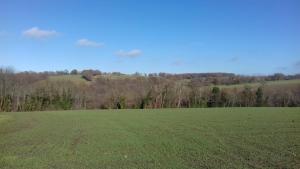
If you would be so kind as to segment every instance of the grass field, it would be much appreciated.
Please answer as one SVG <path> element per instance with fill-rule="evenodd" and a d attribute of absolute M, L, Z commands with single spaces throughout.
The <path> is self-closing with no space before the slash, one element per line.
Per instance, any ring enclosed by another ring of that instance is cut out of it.
<path fill-rule="evenodd" d="M 149 110 L 106 110 L 72 111 L 34 112 L 14 112 L 0 113 L 0 168 L 44 169 L 48 168 L 67 169 L 116 168 L 176 168 L 180 169 L 191 168 L 300 168 L 300 108 L 217 108 L 213 109 L 171 109 Z"/>

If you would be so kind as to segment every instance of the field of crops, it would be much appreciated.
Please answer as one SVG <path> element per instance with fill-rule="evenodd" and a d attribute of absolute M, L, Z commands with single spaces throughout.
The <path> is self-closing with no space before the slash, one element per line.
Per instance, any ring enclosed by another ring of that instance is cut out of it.
<path fill-rule="evenodd" d="M 14 112 L 0 113 L 0 169 L 16 168 L 29 169 L 38 169 L 55 168 L 59 169 L 124 168 L 176 168 L 180 169 L 187 168 L 300 168 L 300 108 L 214 108 L 209 109 L 174 109 L 140 110 L 110 110 L 27 112 Z"/>

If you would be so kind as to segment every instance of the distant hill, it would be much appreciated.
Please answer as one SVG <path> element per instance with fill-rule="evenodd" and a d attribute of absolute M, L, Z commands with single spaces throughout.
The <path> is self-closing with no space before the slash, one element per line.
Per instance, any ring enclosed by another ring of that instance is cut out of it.
<path fill-rule="evenodd" d="M 117 72 L 108 73 L 90 69 L 82 71 L 73 70 L 69 73 L 68 71 L 46 72 L 20 72 L 16 73 L 6 69 L 0 69 L 0 111 L 22 111 L 45 110 L 76 109 L 93 109 L 97 108 L 106 109 L 145 108 L 180 108 L 203 107 L 243 107 L 262 106 L 293 107 L 300 106 L 300 79 L 299 75 L 286 75 L 278 73 L 270 76 L 245 76 L 228 73 L 196 73 L 174 74 L 161 73 L 155 74 L 143 74 L 137 73 L 128 75 Z"/>

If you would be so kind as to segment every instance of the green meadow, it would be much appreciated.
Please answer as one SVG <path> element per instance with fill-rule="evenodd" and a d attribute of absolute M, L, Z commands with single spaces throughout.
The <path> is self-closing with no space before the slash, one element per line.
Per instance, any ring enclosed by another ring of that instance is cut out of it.
<path fill-rule="evenodd" d="M 130 169 L 139 168 L 176 168 L 180 169 L 203 168 L 300 168 L 300 108 L 202 108 L 198 109 L 114 110 L 53 111 L 37 112 L 0 112 L 0 169 L 77 169 L 110 168 L 126 168 Z"/>

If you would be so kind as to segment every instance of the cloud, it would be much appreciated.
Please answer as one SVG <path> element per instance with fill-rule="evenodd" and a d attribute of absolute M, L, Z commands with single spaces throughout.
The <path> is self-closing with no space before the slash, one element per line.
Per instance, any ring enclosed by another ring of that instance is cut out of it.
<path fill-rule="evenodd" d="M 142 55 L 142 51 L 138 49 L 132 49 L 134 50 L 126 51 L 120 50 L 116 52 L 116 56 L 117 55 L 121 57 L 131 57 L 131 58 L 140 56 Z"/>
<path fill-rule="evenodd" d="M 7 35 L 7 32 L 3 30 L 0 30 L 0 37 L 3 37 Z"/>
<path fill-rule="evenodd" d="M 44 30 L 40 29 L 37 27 L 33 27 L 29 29 L 22 32 L 23 36 L 29 37 L 30 38 L 39 39 L 43 39 L 53 37 L 58 35 L 59 33 L 54 30 Z"/>
<path fill-rule="evenodd" d="M 184 62 L 180 60 L 177 60 L 173 62 L 172 61 L 171 65 L 176 66 L 180 66 L 184 65 Z"/>
<path fill-rule="evenodd" d="M 228 60 L 231 62 L 238 62 L 239 61 L 239 57 L 236 56 L 231 58 Z"/>
<path fill-rule="evenodd" d="M 294 63 L 294 66 L 298 68 L 300 68 L 300 61 L 298 61 Z"/>
<path fill-rule="evenodd" d="M 288 69 L 288 67 L 282 66 L 278 67 L 276 67 L 276 70 L 281 71 L 287 71 Z"/>
<path fill-rule="evenodd" d="M 188 46 L 197 47 L 201 47 L 205 44 L 201 42 L 192 42 L 188 44 Z"/>
<path fill-rule="evenodd" d="M 92 47 L 99 48 L 105 46 L 103 45 L 105 44 L 96 42 L 86 39 L 81 39 L 77 41 L 77 45 L 83 47 Z"/>

